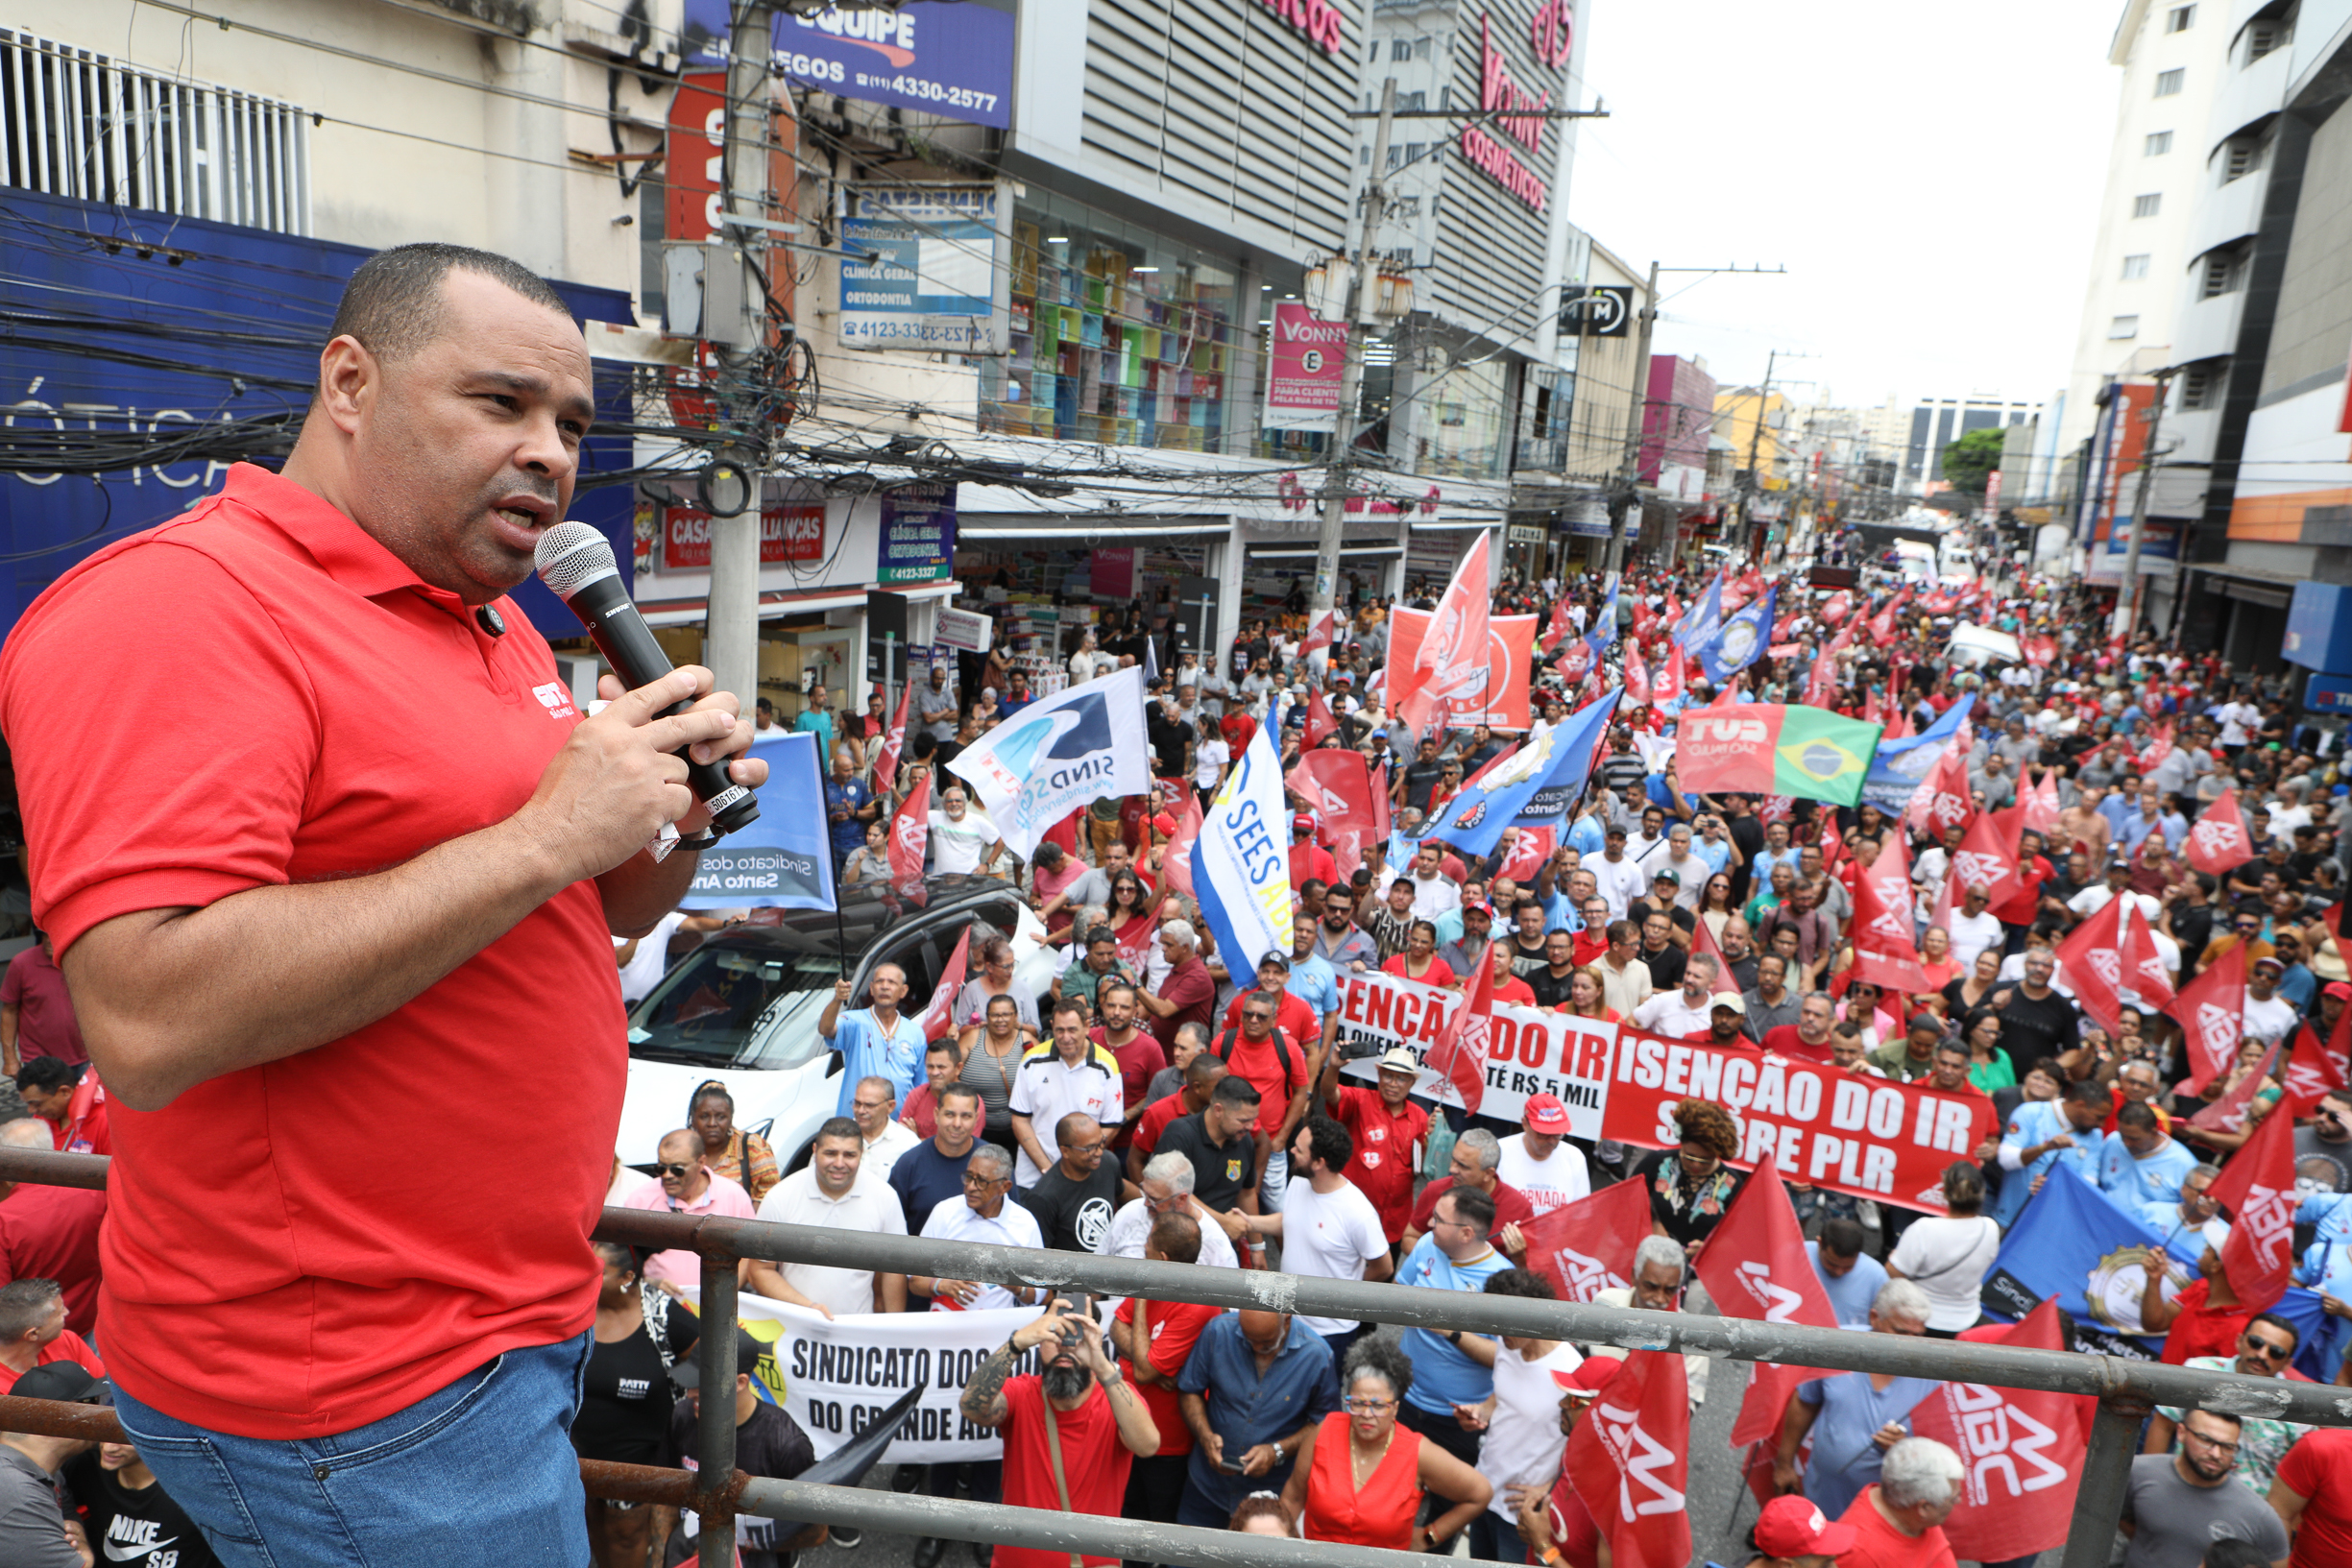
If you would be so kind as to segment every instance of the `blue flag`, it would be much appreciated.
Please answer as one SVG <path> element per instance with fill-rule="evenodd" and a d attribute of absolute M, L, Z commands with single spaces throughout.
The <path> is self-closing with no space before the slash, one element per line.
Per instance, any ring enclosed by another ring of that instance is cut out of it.
<path fill-rule="evenodd" d="M 1618 630 L 1618 585 L 1612 579 L 1604 604 L 1593 630 L 1586 639 L 1592 651 L 1596 668 L 1602 654 L 1615 641 Z"/>
<path fill-rule="evenodd" d="M 1610 691 L 1529 743 L 1457 796 L 1431 833 L 1475 855 L 1491 853 L 1509 827 L 1559 826 L 1584 791 L 1597 746 L 1621 697 L 1622 688 Z"/>
<path fill-rule="evenodd" d="M 1216 937 L 1217 953 L 1231 973 L 1252 974 L 1267 952 L 1288 953 L 1293 928 L 1283 779 L 1279 760 L 1267 728 L 1261 724 L 1235 761 L 1210 807 L 1192 852 L 1194 891 L 1202 915 Z"/>
<path fill-rule="evenodd" d="M 1674 635 L 1673 640 L 1688 654 L 1694 653 L 1699 646 L 1712 639 L 1723 623 L 1721 601 L 1724 574 L 1719 569 L 1701 598 L 1684 619 Z"/>
<path fill-rule="evenodd" d="M 1762 599 L 1725 620 L 1709 639 L 1687 646 L 1686 652 L 1697 659 L 1709 681 L 1718 687 L 1760 657 L 1768 646 L 1776 617 L 1777 583 Z"/>
<path fill-rule="evenodd" d="M 694 878 L 678 906 L 685 909 L 741 907 L 835 909 L 837 905 L 817 736 L 812 732 L 798 732 L 754 740 L 750 755 L 769 763 L 769 777 L 757 792 L 762 813 L 750 826 L 702 852 Z"/>
<path fill-rule="evenodd" d="M 1966 693 L 1925 730 L 1898 740 L 1880 740 L 1865 784 L 1862 799 L 1890 814 L 1899 814 L 1907 808 L 1914 793 L 1934 770 L 1973 708 L 1976 692 Z"/>
<path fill-rule="evenodd" d="M 2127 1356 L 2136 1348 L 2153 1355 L 2162 1339 L 2144 1337 L 2138 1309 L 2151 1258 L 2166 1258 L 2180 1288 L 2194 1280 L 2202 1240 L 2185 1232 L 2170 1239 L 2109 1200 L 2104 1194 L 2064 1166 L 2052 1166 L 2043 1186 L 2009 1228 L 1980 1295 L 1986 1311 L 2008 1319 L 2022 1317 L 2044 1299 L 2051 1297 L 2083 1327 L 2128 1339 Z"/>

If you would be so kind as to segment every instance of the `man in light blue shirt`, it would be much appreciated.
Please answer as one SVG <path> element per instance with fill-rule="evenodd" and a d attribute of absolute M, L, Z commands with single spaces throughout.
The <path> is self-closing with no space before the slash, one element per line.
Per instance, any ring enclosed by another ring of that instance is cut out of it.
<path fill-rule="evenodd" d="M 2150 1200 L 2177 1196 L 2184 1179 L 2198 1163 L 2196 1155 L 2164 1132 L 2154 1107 L 2136 1101 L 2125 1104 L 2118 1114 L 2116 1132 L 2101 1150 L 2097 1185 L 2127 1212 L 2137 1214 L 2141 1205 Z"/>
<path fill-rule="evenodd" d="M 1317 953 L 1318 929 L 1316 918 L 1302 909 L 1294 915 L 1294 951 L 1286 989 L 1312 1008 L 1319 1022 L 1321 1041 L 1327 1046 L 1335 1035 L 1341 1003 L 1335 966 Z M 1302 1049 L 1310 1043 L 1301 1041 Z"/>
<path fill-rule="evenodd" d="M 820 745 L 819 758 L 832 758 L 835 745 L 835 720 L 827 705 L 827 688 L 821 683 L 812 686 L 804 710 L 795 717 L 793 728 L 795 732 L 812 733 L 817 736 Z"/>
<path fill-rule="evenodd" d="M 1462 1429 L 1457 1408 L 1481 1404 L 1493 1392 L 1492 1364 L 1475 1360 L 1462 1348 L 1466 1335 L 1413 1328 L 1402 1334 L 1401 1347 L 1414 1366 L 1411 1386 L 1399 1413 L 1400 1422 L 1473 1464 L 1479 1437 Z M 1451 1188 L 1436 1201 L 1430 1228 L 1396 1270 L 1395 1283 L 1468 1292 L 1482 1292 L 1487 1279 L 1513 1266 L 1489 1242 L 1495 1208 L 1491 1194 L 1471 1189 Z"/>
<path fill-rule="evenodd" d="M 904 971 L 894 963 L 878 964 L 868 977 L 869 1006 L 862 1009 L 845 1009 L 853 991 L 847 977 L 837 982 L 834 996 L 818 1019 L 818 1033 L 842 1053 L 844 1069 L 836 1115 L 850 1116 L 856 1083 L 870 1075 L 891 1080 L 900 1102 L 923 1077 L 923 1061 L 927 1041 L 920 1021 L 901 1014 L 897 1007 L 909 989 Z"/>
<path fill-rule="evenodd" d="M 2087 1078 L 2071 1084 L 2059 1101 L 2027 1101 L 2019 1105 L 2004 1127 L 1997 1159 L 2004 1174 L 1990 1216 L 2005 1228 L 2012 1224 L 2051 1169 L 2063 1163 L 2094 1187 L 2099 1184 L 2099 1163 L 2107 1139 L 2100 1129 L 2113 1099 L 2109 1090 Z"/>
<path fill-rule="evenodd" d="M 1783 1487 L 1797 1482 L 1796 1455 L 1809 1433 L 1812 1448 L 1802 1476 L 1802 1492 L 1829 1517 L 1837 1518 L 1879 1477 L 1885 1447 L 1910 1435 L 1910 1412 L 1941 1386 L 1934 1380 L 1890 1374 L 1853 1372 L 1800 1384 L 1783 1420 L 1775 1463 L 1776 1479 Z M 1924 1290 L 1907 1280 L 1891 1280 L 1880 1291 L 1870 1312 L 1870 1332 L 1915 1337 L 1924 1335 L 1930 1307 Z"/>
<path fill-rule="evenodd" d="M 1872 1304 L 1889 1278 L 1885 1266 L 1863 1250 L 1866 1239 L 1861 1225 L 1853 1219 L 1837 1218 L 1824 1222 L 1819 1241 L 1806 1242 L 1806 1252 L 1835 1312 L 1840 1327 L 1868 1328 Z"/>

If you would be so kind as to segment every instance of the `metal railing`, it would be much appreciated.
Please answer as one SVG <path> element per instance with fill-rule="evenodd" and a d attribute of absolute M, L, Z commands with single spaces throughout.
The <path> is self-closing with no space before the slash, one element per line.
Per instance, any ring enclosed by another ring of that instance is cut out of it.
<path fill-rule="evenodd" d="M 697 1364 L 704 1388 L 733 1387 L 739 1258 L 1055 1289 L 1404 1325 L 1903 1375 L 2098 1398 L 2062 1568 L 2105 1568 L 2143 1420 L 2159 1404 L 2325 1426 L 2352 1426 L 2352 1389 L 2112 1357 L 1396 1286 L 608 1207 L 594 1236 L 652 1250 L 692 1250 L 703 1258 Z M 736 1513 L 1206 1568 L 1366 1568 L 1386 1556 L 1371 1549 L 747 1476 L 736 1470 L 733 1401 L 715 1398 L 701 1404 L 699 1472 L 581 1460 L 589 1494 L 690 1508 L 700 1515 L 699 1563 L 715 1568 L 733 1561 Z M 126 1442 L 111 1410 L 10 1397 L 0 1399 L 0 1429 Z M 107 1157 L 0 1147 L 0 1180 L 104 1189 Z"/>

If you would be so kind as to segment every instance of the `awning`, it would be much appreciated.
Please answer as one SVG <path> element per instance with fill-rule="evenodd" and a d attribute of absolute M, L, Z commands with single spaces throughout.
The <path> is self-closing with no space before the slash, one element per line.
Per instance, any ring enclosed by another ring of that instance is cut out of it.
<path fill-rule="evenodd" d="M 957 538 L 960 542 L 1041 541 L 1065 543 L 1079 547 L 1116 546 L 1120 540 L 1152 538 L 1224 538 L 1229 533 L 1230 519 L 1223 517 L 1204 519 L 1197 522 L 1139 522 L 1095 515 L 1078 516 L 1044 514 L 1026 520 L 1017 515 L 997 514 L 998 521 L 975 521 L 968 513 L 958 517 Z"/>
<path fill-rule="evenodd" d="M 806 593 L 764 591 L 759 600 L 759 618 L 765 620 L 847 608 L 863 608 L 867 602 L 865 589 L 853 591 L 815 591 Z M 642 600 L 639 607 L 645 623 L 656 628 L 697 624 L 707 618 L 707 598 Z M 951 598 L 963 586 L 955 580 L 941 583 L 887 588 L 914 601 Z"/>
<path fill-rule="evenodd" d="M 2185 569 L 2219 579 L 2213 588 L 2225 596 L 2269 608 L 2282 609 L 2291 606 L 2295 586 L 2307 579 L 2305 574 L 2278 569 L 2238 566 L 2225 563 L 2189 564 Z"/>
<path fill-rule="evenodd" d="M 1316 547 L 1282 546 L 1278 547 L 1252 544 L 1248 547 L 1249 558 L 1253 561 L 1263 561 L 1292 559 L 1312 560 L 1320 554 Z M 1344 544 L 1339 553 L 1342 560 L 1397 557 L 1404 553 L 1402 546 L 1394 543 L 1380 544 Z"/>

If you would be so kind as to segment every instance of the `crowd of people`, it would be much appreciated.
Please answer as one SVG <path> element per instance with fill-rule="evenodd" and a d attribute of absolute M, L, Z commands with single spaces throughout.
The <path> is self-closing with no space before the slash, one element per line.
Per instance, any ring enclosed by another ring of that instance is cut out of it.
<path fill-rule="evenodd" d="M 1493 605 L 1545 617 L 1531 714 L 1554 727 L 1606 688 L 1624 691 L 1584 793 L 1559 826 L 1471 854 L 1432 830 L 1514 737 L 1474 722 L 1410 736 L 1385 712 L 1390 607 L 1365 600 L 1323 640 L 1300 614 L 1249 621 L 1226 660 L 1203 659 L 1144 607 L 1064 649 L 1072 682 L 1146 665 L 1157 792 L 1081 810 L 1022 861 L 945 763 L 1034 694 L 1000 654 L 924 679 L 895 779 L 872 775 L 887 724 L 879 700 L 836 741 L 836 836 L 847 886 L 890 877 L 884 829 L 928 773 L 934 797 L 929 870 L 1005 877 L 1036 912 L 1055 972 L 1034 994 L 1013 979 L 1025 948 L 999 935 L 979 941 L 948 1031 L 928 1039 L 903 971 L 881 965 L 861 1007 L 844 982 L 821 1025 L 850 1069 L 806 1169 L 780 1182 L 715 1086 L 703 1090 L 641 1202 L 864 1229 L 1549 1298 L 1565 1283 L 1528 1266 L 1526 1225 L 1620 1181 L 1645 1186 L 1653 1222 L 1604 1302 L 1714 1312 L 1691 1266 L 1748 1180 L 1734 1112 L 1698 1098 L 1675 1107 L 1679 1144 L 1650 1151 L 1570 1136 L 1566 1107 L 1540 1094 L 1510 1122 L 1434 1100 L 1412 1049 L 1361 1058 L 1341 1033 L 1342 985 L 1372 974 L 1466 994 L 1491 965 L 1496 1001 L 1978 1097 L 1996 1132 L 1944 1173 L 1939 1214 L 1791 1183 L 1808 1256 L 1844 1327 L 1952 1339 L 1986 1326 L 1979 1291 L 2007 1233 L 2061 1167 L 2201 1261 L 2191 1283 L 2151 1268 L 2142 1323 L 2170 1362 L 2291 1378 L 2304 1331 L 2237 1290 L 2221 1261 L 2231 1225 L 2205 1192 L 2287 1093 L 2287 1049 L 2304 1028 L 2340 1052 L 2352 981 L 2335 935 L 2345 872 L 2339 739 L 2296 721 L 2282 678 L 2105 637 L 2082 589 L 1815 591 L 1783 576 L 1771 652 L 1714 689 L 1698 672 L 1669 697 L 1626 671 L 1662 669 L 1704 579 L 1651 571 L 1622 583 L 1504 580 Z M 939 1465 L 901 1485 L 1132 1517 L 1518 1561 L 1598 1563 L 1607 1551 L 1561 1461 L 1567 1437 L 1619 1363 L 1601 1347 L 1131 1300 L 1100 1325 L 1077 1302 L 990 1283 L 745 1265 L 745 1289 L 828 1313 L 1026 1305 L 1040 1314 L 1013 1345 L 1055 1347 L 1035 1379 L 982 1366 L 964 1410 L 1006 1434 L 1003 1463 Z M 1756 1561 L 1872 1565 L 1952 1561 L 1939 1525 L 1959 1499 L 1959 1458 L 1907 1424 L 1933 1381 L 1853 1372 L 1799 1385 L 1761 1465 Z M 2018 835 L 2014 880 L 1964 881 L 1963 827 L 1900 808 L 1683 790 L 1670 736 L 1692 706 L 1806 700 L 1915 735 L 1969 700 L 1959 740 L 1971 819 L 2054 788 L 2055 824 Z M 2152 1416 L 2124 1515 L 2127 1563 L 2190 1566 L 2352 1557 L 2352 1437 L 2195 1409 Z M 1292 795 L 1293 945 L 1236 974 L 1170 863 L 1187 793 L 1206 802 L 1262 726 L 1290 768 L 1321 747 L 1362 752 L 1394 817 L 1387 843 L 1345 844 L 1314 800 Z M 2242 1057 L 2199 1083 L 2178 1022 L 2130 991 L 2107 1023 L 2082 1006 L 2057 950 L 2116 898 L 2139 908 L 2175 992 L 2219 963 L 2245 963 Z M 2298 1277 L 2336 1317 L 2352 1316 L 2352 1097 L 2340 1088 L 2296 1110 Z M 1857 973 L 1856 885 L 1892 837 L 1907 844 L 1915 888 L 1904 908 L 1927 984 L 1901 994 Z M 2251 857 L 2217 875 L 2190 864 L 2194 825 L 2226 800 L 2245 823 Z M 1948 647 L 1955 621 L 1974 617 L 2037 655 L 1973 666 Z M 1055 1568 L 1043 1555 L 998 1548 L 1004 1568 Z M 1707 1397 L 1706 1358 L 1688 1358 L 1691 1402 Z M 2352 1385 L 2338 1347 L 2321 1370 Z"/>

